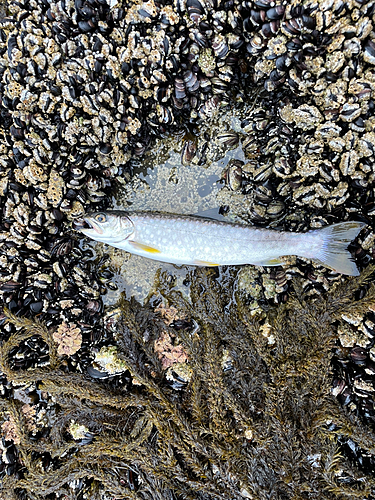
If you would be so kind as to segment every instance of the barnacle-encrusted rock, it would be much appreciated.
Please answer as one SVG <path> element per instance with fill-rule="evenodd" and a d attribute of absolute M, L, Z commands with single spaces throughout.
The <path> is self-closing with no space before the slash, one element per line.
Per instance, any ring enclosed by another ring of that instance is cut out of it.
<path fill-rule="evenodd" d="M 154 309 L 155 313 L 158 313 L 166 324 L 169 325 L 174 321 L 179 318 L 178 314 L 178 310 L 173 306 L 167 306 L 162 302 Z"/>
<path fill-rule="evenodd" d="M 21 436 L 16 422 L 13 415 L 10 415 L 8 420 L 4 421 L 1 426 L 2 433 L 5 440 L 9 441 L 13 441 L 14 445 L 19 445 L 21 442 Z M 36 407 L 29 404 L 24 404 L 21 408 L 22 415 L 24 420 L 27 431 L 35 435 L 37 430 L 36 419 Z"/>
<path fill-rule="evenodd" d="M 323 122 L 323 117 L 319 111 L 316 107 L 304 104 L 295 109 L 290 105 L 285 106 L 280 109 L 280 115 L 283 120 L 287 123 L 294 123 L 296 127 L 305 130 L 311 129 L 315 129 L 319 123 Z"/>
<path fill-rule="evenodd" d="M 107 373 L 112 375 L 117 374 L 124 372 L 127 368 L 127 366 L 121 359 L 118 355 L 118 348 L 115 346 L 105 346 L 95 353 L 95 364 L 103 371 Z"/>
<path fill-rule="evenodd" d="M 86 426 L 72 420 L 70 424 L 68 429 L 74 440 L 78 441 L 84 438 L 89 431 L 89 430 Z"/>
<path fill-rule="evenodd" d="M 202 72 L 208 76 L 212 76 L 214 70 L 216 66 L 215 59 L 210 48 L 203 49 L 200 53 L 198 60 L 198 64 L 202 71 Z"/>
<path fill-rule="evenodd" d="M 57 329 L 53 334 L 53 339 L 58 345 L 57 352 L 60 356 L 65 355 L 70 356 L 74 354 L 80 349 L 82 342 L 82 336 L 80 328 L 76 324 L 63 322 Z"/>
<path fill-rule="evenodd" d="M 160 359 L 164 370 L 170 367 L 176 363 L 185 363 L 188 359 L 187 353 L 182 344 L 174 344 L 170 335 L 166 331 L 162 331 L 160 337 L 156 340 L 154 345 L 154 349 Z"/>
<path fill-rule="evenodd" d="M 9 441 L 13 441 L 15 445 L 16 444 L 20 444 L 21 440 L 19 434 L 18 436 L 17 428 L 13 420 L 11 418 L 10 420 L 3 422 L 1 426 L 1 429 L 5 439 Z"/>
<path fill-rule="evenodd" d="M 176 381 L 176 377 L 180 385 L 186 385 L 191 380 L 193 375 L 193 371 L 191 367 L 188 363 L 184 361 L 180 362 L 181 361 L 177 361 L 166 369 L 165 376 L 166 380 L 171 381 L 172 383 Z M 177 385 L 178 389 L 180 387 Z"/>
<path fill-rule="evenodd" d="M 47 192 L 47 198 L 53 207 L 58 207 L 61 202 L 63 198 L 63 195 L 65 191 L 65 183 L 62 177 L 53 168 L 50 173 Z"/>

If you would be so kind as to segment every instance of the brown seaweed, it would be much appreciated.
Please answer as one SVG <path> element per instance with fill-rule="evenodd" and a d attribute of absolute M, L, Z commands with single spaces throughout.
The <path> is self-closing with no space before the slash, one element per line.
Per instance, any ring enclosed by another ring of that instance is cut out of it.
<path fill-rule="evenodd" d="M 90 498 L 104 498 L 105 494 L 117 498 L 152 499 L 305 499 L 365 498 L 374 492 L 375 478 L 367 476 L 345 457 L 339 447 L 338 436 L 351 437 L 366 453 L 375 454 L 375 436 L 373 430 L 347 409 L 342 408 L 331 393 L 332 378 L 330 364 L 339 321 L 343 313 L 364 313 L 375 304 L 375 288 L 370 279 L 374 269 L 369 267 L 359 278 L 347 279 L 324 296 L 305 297 L 297 279 L 294 283 L 294 293 L 286 304 L 266 309 L 262 315 L 252 316 L 242 296 L 233 297 L 230 277 L 224 277 L 219 284 L 215 271 L 202 269 L 191 272 L 191 301 L 172 289 L 167 275 L 160 275 L 157 288 L 165 300 L 176 307 L 180 316 L 196 322 L 200 328 L 174 330 L 160 319 L 152 306 L 155 296 L 144 307 L 134 300 L 121 302 L 122 316 L 116 328 L 117 347 L 122 361 L 133 378 L 133 385 L 120 388 L 111 380 L 97 381 L 84 374 L 67 372 L 57 354 L 51 331 L 37 321 L 19 318 L 5 310 L 6 318 L 15 328 L 9 339 L 0 346 L 0 369 L 14 385 L 34 384 L 49 395 L 54 416 L 37 440 L 28 428 L 20 401 L 1 399 L 2 420 L 11 421 L 17 431 L 18 473 L 3 477 L 3 498 L 57 498 L 60 494 L 75 499 L 70 483 L 81 484 L 81 490 Z M 169 384 L 153 346 L 163 328 L 177 336 L 188 353 L 192 377 L 186 387 L 176 390 Z M 38 335 L 49 345 L 50 363 L 45 368 L 15 371 L 10 368 L 9 355 L 12 348 L 32 335 Z M 88 432 L 79 440 L 72 438 L 68 428 L 72 420 L 85 426 Z M 359 287 L 366 291 L 358 301 L 354 298 Z"/>

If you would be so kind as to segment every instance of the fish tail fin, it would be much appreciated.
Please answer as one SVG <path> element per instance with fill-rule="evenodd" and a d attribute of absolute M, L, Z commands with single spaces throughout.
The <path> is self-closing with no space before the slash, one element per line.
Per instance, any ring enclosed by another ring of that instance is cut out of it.
<path fill-rule="evenodd" d="M 336 224 L 325 227 L 316 231 L 323 239 L 322 248 L 314 258 L 326 266 L 342 274 L 354 276 L 358 276 L 360 273 L 350 253 L 347 248 L 351 241 L 354 240 L 361 230 L 367 224 L 360 222 L 351 221 Z"/>

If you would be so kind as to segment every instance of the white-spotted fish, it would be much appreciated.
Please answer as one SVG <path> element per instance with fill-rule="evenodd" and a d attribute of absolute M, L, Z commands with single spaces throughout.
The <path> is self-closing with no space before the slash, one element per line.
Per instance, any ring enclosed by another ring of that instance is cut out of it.
<path fill-rule="evenodd" d="M 73 227 L 93 239 L 144 257 L 168 263 L 204 266 L 237 265 L 249 264 L 267 266 L 273 266 L 282 264 L 280 257 L 292 255 L 312 259 L 342 274 L 357 276 L 359 272 L 347 248 L 349 244 L 366 224 L 359 222 L 343 222 L 304 233 L 286 232 L 257 228 L 243 224 L 222 222 L 201 217 L 147 212 L 133 212 L 109 211 L 89 214 L 75 221 Z"/>

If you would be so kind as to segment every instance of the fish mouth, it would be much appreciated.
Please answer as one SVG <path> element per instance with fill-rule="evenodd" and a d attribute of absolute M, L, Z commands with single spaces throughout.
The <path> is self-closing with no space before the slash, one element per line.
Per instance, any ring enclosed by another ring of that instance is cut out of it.
<path fill-rule="evenodd" d="M 102 234 L 103 232 L 101 228 L 93 221 L 88 217 L 80 217 L 72 221 L 72 225 L 73 229 L 77 230 L 89 235 L 93 230 L 97 233 Z"/>
<path fill-rule="evenodd" d="M 80 217 L 80 218 L 75 219 L 72 221 L 72 225 L 73 229 L 77 230 L 88 229 L 92 228 L 92 227 L 85 218 Z"/>

